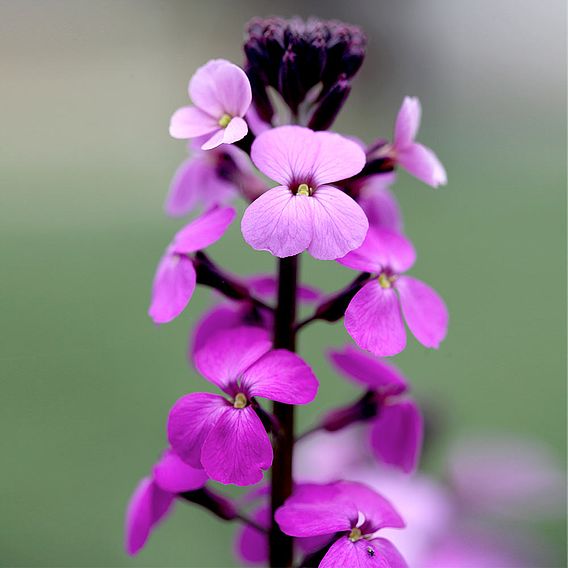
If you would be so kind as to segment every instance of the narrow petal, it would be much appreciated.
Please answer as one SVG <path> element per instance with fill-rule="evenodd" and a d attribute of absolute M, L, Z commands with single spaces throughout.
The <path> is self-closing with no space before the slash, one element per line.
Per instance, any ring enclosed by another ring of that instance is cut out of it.
<path fill-rule="evenodd" d="M 397 150 L 402 149 L 412 144 L 417 134 L 420 125 L 421 117 L 421 105 L 419 99 L 415 97 L 405 97 L 402 104 L 396 119 L 394 134 L 394 144 Z"/>
<path fill-rule="evenodd" d="M 398 299 L 393 289 L 383 289 L 375 279 L 364 286 L 352 299 L 345 313 L 345 328 L 358 345 L 358 346 L 378 356 L 391 356 L 399 353 L 406 347 L 406 333 L 400 310 Z"/>
<path fill-rule="evenodd" d="M 397 403 L 385 405 L 381 409 L 378 417 L 374 422 L 371 432 L 371 443 L 378 460 L 402 469 L 406 473 L 412 473 L 418 465 L 422 445 L 423 433 L 423 423 L 421 414 L 416 404 L 412 401 L 402 401 Z"/>
<path fill-rule="evenodd" d="M 221 331 L 226 330 L 243 325 L 241 314 L 237 306 L 230 304 L 223 304 L 214 307 L 203 315 L 194 328 L 188 351 L 188 358 L 192 361 L 194 356 L 209 340 L 212 336 Z"/>
<path fill-rule="evenodd" d="M 367 568 L 407 568 L 401 556 L 396 557 L 389 548 L 386 555 L 381 548 L 375 546 L 374 541 L 369 541 L 362 539 L 356 542 L 352 542 L 344 535 L 332 545 L 320 563 L 318 568 L 336 568 L 340 567 Z M 390 564 L 394 560 L 396 564 Z M 402 560 L 402 564 L 398 561 Z"/>
<path fill-rule="evenodd" d="M 196 71 L 189 84 L 189 94 L 195 105 L 218 119 L 224 114 L 243 117 L 251 104 L 252 98 L 250 83 L 247 76 L 241 68 L 228 61 L 220 59 L 210 61 Z"/>
<path fill-rule="evenodd" d="M 277 510 L 275 515 L 275 519 L 283 532 L 291 536 L 300 537 L 307 537 L 331 534 L 341 531 L 347 531 L 351 529 L 351 522 L 350 518 L 351 508 L 347 512 L 333 503 L 318 502 L 311 504 L 286 504 Z"/>
<path fill-rule="evenodd" d="M 172 242 L 172 249 L 179 254 L 185 254 L 197 251 L 207 247 L 217 241 L 222 237 L 233 220 L 236 213 L 235 209 L 228 207 L 213 207 L 190 223 L 177 233 Z"/>
<path fill-rule="evenodd" d="M 151 304 L 147 312 L 156 324 L 168 323 L 181 314 L 191 299 L 196 283 L 196 273 L 192 262 L 189 258 L 175 254 L 166 253 L 160 262 L 153 283 Z"/>
<path fill-rule="evenodd" d="M 225 130 L 219 126 L 215 131 L 211 133 L 210 137 L 206 138 L 205 139 L 200 148 L 203 150 L 211 150 L 216 148 L 220 146 L 223 142 L 224 134 Z"/>
<path fill-rule="evenodd" d="M 269 557 L 268 538 L 266 534 L 249 525 L 245 525 L 238 536 L 235 547 L 238 556 L 247 563 L 256 564 L 262 564 L 267 562 Z M 252 517 L 254 521 L 264 527 L 268 527 L 270 523 L 270 506 L 263 506 L 255 511 Z"/>
<path fill-rule="evenodd" d="M 309 199 L 313 209 L 313 235 L 308 250 L 312 256 L 318 259 L 331 260 L 345 256 L 347 253 L 360 247 L 365 238 L 369 225 L 366 215 L 359 205 L 350 197 L 342 191 L 330 186 L 320 186 L 312 197 L 303 197 Z"/>
<path fill-rule="evenodd" d="M 444 339 L 447 332 L 449 316 L 447 309 L 443 300 L 433 289 L 421 281 L 411 277 L 405 276 L 399 278 L 395 285 L 399 295 L 403 314 L 409 329 L 420 343 L 429 348 L 437 348 Z"/>
<path fill-rule="evenodd" d="M 143 548 L 154 526 L 166 515 L 170 508 L 173 501 L 174 496 L 170 493 L 163 491 L 149 478 L 144 478 L 139 484 L 136 489 L 130 500 L 127 510 L 125 526 L 125 549 L 129 555 L 135 555 Z"/>
<path fill-rule="evenodd" d="M 251 203 L 244 213 L 241 224 L 242 233 L 246 242 L 254 249 L 270 251 L 273 255 L 281 258 L 298 254 L 307 249 L 312 239 L 313 229 L 313 217 L 312 198 L 305 196 L 294 196 L 287 187 L 279 186 L 268 191 Z"/>
<path fill-rule="evenodd" d="M 447 184 L 447 175 L 444 167 L 434 152 L 430 149 L 418 143 L 415 143 L 408 147 L 397 152 L 397 159 L 399 164 L 411 174 L 425 183 L 435 188 L 439 186 Z"/>
<path fill-rule="evenodd" d="M 203 169 L 211 166 L 198 159 L 191 158 L 184 161 L 175 173 L 170 185 L 170 189 L 164 207 L 167 214 L 174 217 L 187 215 L 193 209 L 199 199 L 200 187 L 200 183 L 203 176 Z"/>
<path fill-rule="evenodd" d="M 240 409 L 230 408 L 221 415 L 207 437 L 203 445 L 201 459 L 204 468 L 208 475 L 214 480 L 224 484 L 233 484 L 241 486 L 254 484 L 262 480 L 263 470 L 267 470 L 272 465 L 273 453 L 271 443 L 263 425 L 251 406 Z"/>
<path fill-rule="evenodd" d="M 313 401 L 317 393 L 318 387 L 318 381 L 310 368 L 299 356 L 284 349 L 272 350 L 254 363 L 244 372 L 242 386 L 250 397 L 262 397 L 271 400 L 288 404 L 307 404 Z"/>
<path fill-rule="evenodd" d="M 167 450 L 164 454 L 159 462 L 153 467 L 153 476 L 155 484 L 164 491 L 172 493 L 178 493 L 195 490 L 204 486 L 207 481 L 208 477 L 202 469 L 195 469 L 184 462 L 176 453 L 171 450 Z"/>
<path fill-rule="evenodd" d="M 393 231 L 371 227 L 368 232 L 362 246 L 337 261 L 341 264 L 356 270 L 369 271 L 373 273 L 378 273 L 385 269 L 390 270 L 397 274 L 404 272 L 412 267 L 416 259 L 416 252 L 410 240 L 404 236 Z"/>
<path fill-rule="evenodd" d="M 338 134 L 327 132 L 314 132 L 310 129 L 298 126 L 282 126 L 264 132 L 257 137 L 252 145 L 251 154 L 252 161 L 264 174 L 281 184 L 288 186 L 292 183 L 308 183 L 315 187 L 348 178 L 361 171 L 365 163 L 365 154 L 358 144 Z"/>
<path fill-rule="evenodd" d="M 188 139 L 209 134 L 219 129 L 219 124 L 214 118 L 196 107 L 187 106 L 179 109 L 171 116 L 169 131 L 170 135 L 174 138 L 181 139 Z"/>
<path fill-rule="evenodd" d="M 167 433 L 169 442 L 173 449 L 180 458 L 194 468 L 202 468 L 201 459 L 201 450 L 205 439 L 221 415 L 230 409 L 229 403 L 221 396 L 208 393 L 191 393 L 180 398 L 174 405 L 170 411 L 167 424 Z"/>
<path fill-rule="evenodd" d="M 272 346 L 268 332 L 261 328 L 245 326 L 228 330 L 224 330 L 211 337 L 204 346 L 195 354 L 195 365 L 199 372 L 211 382 L 223 390 L 227 389 L 240 378 L 244 371 L 270 350 Z"/>
<path fill-rule="evenodd" d="M 346 377 L 354 380 L 360 384 L 364 385 L 387 395 L 397 395 L 407 390 L 408 386 L 405 378 L 395 366 L 361 351 L 351 345 L 346 345 L 342 351 L 332 349 L 329 353 L 329 357 L 336 368 L 343 372 Z"/>

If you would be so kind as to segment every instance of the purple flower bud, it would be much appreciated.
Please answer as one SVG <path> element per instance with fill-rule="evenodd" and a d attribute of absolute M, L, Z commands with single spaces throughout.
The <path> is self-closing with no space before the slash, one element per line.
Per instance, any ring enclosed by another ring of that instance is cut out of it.
<path fill-rule="evenodd" d="M 314 130 L 326 130 L 331 127 L 349 95 L 351 90 L 351 86 L 348 80 L 343 75 L 339 80 L 326 94 L 315 109 L 309 121 L 308 126 Z"/>

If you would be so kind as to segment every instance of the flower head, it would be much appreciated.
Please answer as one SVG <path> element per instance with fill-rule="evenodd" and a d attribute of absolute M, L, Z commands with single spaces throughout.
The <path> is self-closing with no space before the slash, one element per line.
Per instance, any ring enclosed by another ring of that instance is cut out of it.
<path fill-rule="evenodd" d="M 199 137 L 207 137 L 201 148 L 207 151 L 222 144 L 230 144 L 243 138 L 248 133 L 248 127 L 244 117 L 251 104 L 252 96 L 249 80 L 243 70 L 226 60 L 216 58 L 198 69 L 189 82 L 189 95 L 195 106 L 182 107 L 175 112 L 170 121 L 170 135 L 175 138 L 187 139 Z"/>
<path fill-rule="evenodd" d="M 276 511 L 275 518 L 282 531 L 290 536 L 301 537 L 311 537 L 323 535 L 333 536 L 333 543 L 319 565 L 320 568 L 329 568 L 341 566 L 380 566 L 386 568 L 406 568 L 406 563 L 394 546 L 387 540 L 376 535 L 380 530 L 387 527 L 404 528 L 404 521 L 388 501 L 366 485 L 352 482 L 338 482 L 326 485 L 308 484 L 299 487 L 280 509 Z"/>
<path fill-rule="evenodd" d="M 363 408 L 359 402 L 353 407 L 332 411 L 323 422 L 332 426 L 337 419 L 342 419 L 347 412 L 360 414 L 351 417 L 352 421 L 370 419 L 372 423 L 370 434 L 371 445 L 376 457 L 380 461 L 398 467 L 408 474 L 416 469 L 419 460 L 423 435 L 423 421 L 419 408 L 413 400 L 402 397 L 408 390 L 408 384 L 398 369 L 384 361 L 362 352 L 351 346 L 346 346 L 342 351 L 336 350 L 330 351 L 329 356 L 335 367 L 351 380 L 366 387 L 372 396 L 364 398 L 365 402 Z"/>
<path fill-rule="evenodd" d="M 281 349 L 273 350 L 268 334 L 263 328 L 241 327 L 219 333 L 211 338 L 195 356 L 195 366 L 204 377 L 223 391 L 227 397 L 208 393 L 191 393 L 179 399 L 171 410 L 168 420 L 168 437 L 173 449 L 190 465 L 204 469 L 211 478 L 224 484 L 249 485 L 262 480 L 263 471 L 270 467 L 273 455 L 271 443 L 259 415 L 259 406 L 255 399 L 259 397 L 288 404 L 307 404 L 314 399 L 318 386 L 317 380 L 308 366 L 296 354 Z"/>
<path fill-rule="evenodd" d="M 391 356 L 400 352 L 406 347 L 406 333 L 403 321 L 403 315 L 410 330 L 422 345 L 431 348 L 437 348 L 446 335 L 448 323 L 448 313 L 445 304 L 435 291 L 423 282 L 402 274 L 413 266 L 417 255 L 411 242 L 405 236 L 383 229 L 370 228 L 362 247 L 337 260 L 342 264 L 353 269 L 371 273 L 373 277 L 352 299 L 345 313 L 345 326 L 348 332 L 360 347 L 378 356 Z"/>
<path fill-rule="evenodd" d="M 221 238 L 234 218 L 236 211 L 230 207 L 211 209 L 190 223 L 176 234 L 159 263 L 153 282 L 151 303 L 148 313 L 156 324 L 166 323 L 174 319 L 184 310 L 192 296 L 196 285 L 196 273 L 193 263 L 187 254 L 203 249 Z"/>
<path fill-rule="evenodd" d="M 357 144 L 335 133 L 317 132 L 298 126 L 283 126 L 262 133 L 253 143 L 251 157 L 256 166 L 266 175 L 280 184 L 262 195 L 246 209 L 241 226 L 244 238 L 256 250 L 267 250 L 277 257 L 293 256 L 307 249 L 313 257 L 320 259 L 336 259 L 361 245 L 368 228 L 368 221 L 361 207 L 342 191 L 327 184 L 353 176 L 363 168 L 365 161 L 365 153 Z"/>

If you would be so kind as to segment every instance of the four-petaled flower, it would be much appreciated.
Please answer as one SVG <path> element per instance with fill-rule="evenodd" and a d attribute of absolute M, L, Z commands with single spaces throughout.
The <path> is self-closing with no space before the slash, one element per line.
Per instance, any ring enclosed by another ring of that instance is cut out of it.
<path fill-rule="evenodd" d="M 406 347 L 406 333 L 402 316 L 413 334 L 425 347 L 437 348 L 446 335 L 448 323 L 448 311 L 443 301 L 434 290 L 424 283 L 414 278 L 402 274 L 412 267 L 416 259 L 415 249 L 412 244 L 406 237 L 387 230 L 370 228 L 362 246 L 337 261 L 352 269 L 372 273 L 373 277 L 352 299 L 345 313 L 345 328 L 358 345 L 378 356 L 391 356 L 399 353 Z"/>
<path fill-rule="evenodd" d="M 373 415 L 370 436 L 371 445 L 378 460 L 397 467 L 408 473 L 414 471 L 418 464 L 423 438 L 423 419 L 417 404 L 412 400 L 400 397 L 409 390 L 407 382 L 398 369 L 392 365 L 360 351 L 353 346 L 347 346 L 341 351 L 332 349 L 328 354 L 334 366 L 348 378 L 368 388 L 372 395 L 369 400 L 365 400 L 365 409 L 359 405 L 355 410 L 362 411 L 359 421 L 370 417 L 364 416 L 366 412 Z M 330 424 L 354 409 L 347 407 L 330 412 L 324 421 Z"/>
<path fill-rule="evenodd" d="M 179 399 L 170 411 L 167 428 L 170 444 L 182 459 L 193 467 L 203 468 L 212 479 L 225 484 L 249 485 L 262 480 L 263 472 L 272 465 L 273 452 L 269 437 L 259 415 L 258 397 L 289 404 L 307 404 L 313 400 L 317 392 L 318 382 L 311 370 L 298 355 L 282 349 L 273 350 L 268 333 L 261 328 L 242 327 L 217 333 L 195 355 L 195 366 L 204 377 L 223 391 L 230 398 L 210 393 L 191 393 Z"/>
<path fill-rule="evenodd" d="M 277 257 L 285 257 L 298 254 L 306 250 L 316 259 L 337 259 L 362 244 L 369 225 L 367 218 L 359 205 L 344 192 L 328 184 L 348 178 L 360 172 L 365 163 L 365 154 L 358 144 L 337 134 L 328 132 L 317 132 L 298 126 L 282 126 L 262 133 L 252 144 L 251 158 L 260 171 L 280 184 L 257 198 L 246 210 L 241 225 L 244 238 L 250 246 L 258 250 L 267 250 Z"/>
<path fill-rule="evenodd" d="M 383 527 L 403 528 L 405 523 L 390 503 L 380 495 L 365 485 L 352 482 L 338 482 L 329 485 L 306 484 L 299 487 L 280 509 L 276 511 L 275 518 L 283 532 L 293 537 L 311 537 L 323 535 L 329 535 L 332 544 L 320 563 L 318 568 L 356 567 L 406 568 L 406 563 L 400 554 L 390 541 L 376 535 Z"/>
<path fill-rule="evenodd" d="M 182 107 L 175 112 L 170 121 L 170 135 L 175 138 L 186 139 L 201 137 L 207 137 L 200 148 L 208 150 L 223 144 L 230 144 L 243 138 L 248 133 L 248 127 L 244 117 L 250 106 L 252 99 L 251 87 L 248 78 L 241 68 L 223 59 L 210 60 L 196 71 L 189 83 L 189 95 L 195 106 Z"/>
<path fill-rule="evenodd" d="M 156 324 L 166 323 L 174 319 L 184 310 L 192 296 L 196 285 L 196 272 L 192 261 L 188 254 L 203 249 L 221 238 L 234 218 L 236 211 L 228 207 L 222 208 L 214 207 L 190 223 L 176 234 L 159 263 L 153 282 L 151 304 L 148 311 L 150 316 Z"/>

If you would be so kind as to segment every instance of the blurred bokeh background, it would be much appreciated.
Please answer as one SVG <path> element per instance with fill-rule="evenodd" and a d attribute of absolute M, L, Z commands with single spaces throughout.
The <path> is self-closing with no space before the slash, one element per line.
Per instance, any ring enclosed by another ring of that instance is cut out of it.
<path fill-rule="evenodd" d="M 403 95 L 419 95 L 425 109 L 420 139 L 436 150 L 448 169 L 449 186 L 434 191 L 402 173 L 396 186 L 409 232 L 420 254 L 414 272 L 437 289 L 447 301 L 451 315 L 450 334 L 440 351 L 427 351 L 413 341 L 396 361 L 412 381 L 415 394 L 433 410 L 436 427 L 425 469 L 443 477 L 447 447 L 470 432 L 491 438 L 499 433 L 529 438 L 550 449 L 562 468 L 565 460 L 566 342 L 565 3 L 560 0 L 432 0 L 288 1 L 4 0 L 0 2 L 0 372 L 2 388 L 0 398 L 0 564 L 8 566 L 233 566 L 229 537 L 235 528 L 182 504 L 137 559 L 126 558 L 122 548 L 123 511 L 137 480 L 146 474 L 165 443 L 164 422 L 170 406 L 180 395 L 204 385 L 184 358 L 189 330 L 212 297 L 208 290 L 199 290 L 186 313 L 172 324 L 156 328 L 146 314 L 154 268 L 165 245 L 184 221 L 165 218 L 162 207 L 171 175 L 185 155 L 185 144 L 169 138 L 167 128 L 171 112 L 187 102 L 186 83 L 197 66 L 217 56 L 240 62 L 243 24 L 253 15 L 295 15 L 337 18 L 364 26 L 369 38 L 369 53 L 336 129 L 367 139 L 389 135 Z M 322 384 L 316 404 L 300 412 L 300 427 L 311 424 L 316 412 L 354 396 L 356 390 L 334 374 L 324 360 L 324 349 L 348 341 L 342 325 L 317 324 L 302 334 L 299 349 L 316 370 Z M 226 238 L 210 250 L 213 257 L 229 269 L 248 273 L 273 270 L 273 259 L 244 245 L 236 222 Z M 336 264 L 305 260 L 302 278 L 331 292 L 352 276 Z M 561 519 L 535 525 L 552 558 L 565 558 L 565 524 Z"/>

